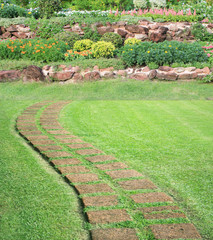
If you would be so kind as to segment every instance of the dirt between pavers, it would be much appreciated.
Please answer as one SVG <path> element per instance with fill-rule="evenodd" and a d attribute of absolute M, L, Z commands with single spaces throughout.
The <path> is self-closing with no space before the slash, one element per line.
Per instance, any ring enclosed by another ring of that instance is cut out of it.
<path fill-rule="evenodd" d="M 77 173 L 89 172 L 90 170 L 87 168 L 83 166 L 67 166 L 65 167 L 58 167 L 58 169 L 62 174 Z"/>
<path fill-rule="evenodd" d="M 180 224 L 161 224 L 151 225 L 150 227 L 156 239 L 201 239 L 201 237 L 199 233 L 197 231 L 193 224 L 187 223 L 182 223 Z"/>
<path fill-rule="evenodd" d="M 74 183 L 77 182 L 75 183 L 79 182 L 79 183 L 83 182 L 87 182 L 98 181 L 99 179 L 98 175 L 91 173 L 88 173 L 84 174 L 78 174 L 66 175 L 66 177 L 69 181 Z"/>
<path fill-rule="evenodd" d="M 135 177 L 139 177 L 143 176 L 142 174 L 134 170 L 119 170 L 115 171 L 109 171 L 105 173 L 110 176 L 113 179 L 126 178 Z"/>
<path fill-rule="evenodd" d="M 74 158 L 69 158 L 71 159 L 62 159 L 52 160 L 51 163 L 53 163 L 55 165 L 69 165 L 80 164 L 81 163 L 78 159 Z"/>
<path fill-rule="evenodd" d="M 109 210 L 91 211 L 87 212 L 87 215 L 90 223 L 93 224 L 102 224 L 113 223 L 127 221 L 131 221 L 131 219 L 129 215 L 128 214 L 125 209 L 111 209 L 113 210 Z"/>
<path fill-rule="evenodd" d="M 129 167 L 125 164 L 120 162 L 113 162 L 115 163 L 100 164 L 95 165 L 95 167 L 96 167 L 101 170 L 111 170 L 120 169 L 127 168 Z"/>
<path fill-rule="evenodd" d="M 120 181 L 118 183 L 120 186 L 126 190 L 130 190 L 145 189 L 157 189 L 157 188 L 150 180 L 146 179 L 138 179 L 136 180 Z"/>
<path fill-rule="evenodd" d="M 82 200 L 84 204 L 85 207 L 89 207 L 94 206 L 92 207 L 108 206 L 114 206 L 118 204 L 117 196 L 113 195 L 109 195 L 111 196 L 99 196 L 87 197 L 83 197 Z"/>
<path fill-rule="evenodd" d="M 77 150 L 76 153 L 80 155 L 88 155 L 99 154 L 104 153 L 100 150 L 96 149 L 84 149 L 82 150 Z"/>
<path fill-rule="evenodd" d="M 171 202 L 174 200 L 171 197 L 162 192 L 153 192 L 151 193 L 144 193 L 136 194 L 129 196 L 137 203 L 144 203 L 161 202 Z"/>
<path fill-rule="evenodd" d="M 114 192 L 109 185 L 108 185 L 104 183 L 100 183 L 98 184 L 93 184 L 79 185 L 75 185 L 75 187 L 79 193 L 80 194 L 98 193 L 105 192 Z"/>
<path fill-rule="evenodd" d="M 115 228 L 111 228 L 113 229 L 99 229 L 93 230 L 91 231 L 92 237 L 93 240 L 138 240 L 138 238 L 134 229 L 126 228 L 119 228 L 121 229 Z"/>
<path fill-rule="evenodd" d="M 97 155 L 99 156 L 86 157 L 86 161 L 87 160 L 94 163 L 97 162 L 101 162 L 114 160 L 117 159 L 113 156 L 109 155 Z"/>

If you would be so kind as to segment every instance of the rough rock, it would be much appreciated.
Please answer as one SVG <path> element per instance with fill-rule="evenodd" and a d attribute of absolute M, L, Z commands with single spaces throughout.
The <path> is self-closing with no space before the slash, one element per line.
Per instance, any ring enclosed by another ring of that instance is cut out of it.
<path fill-rule="evenodd" d="M 157 72 L 156 70 L 151 70 L 148 75 L 149 79 L 151 80 L 155 78 L 156 78 Z"/>
<path fill-rule="evenodd" d="M 182 72 L 184 73 L 179 73 L 178 75 L 178 79 L 186 80 L 189 79 L 193 79 L 197 78 L 198 75 L 197 72 Z"/>
<path fill-rule="evenodd" d="M 164 71 L 157 70 L 156 78 L 158 79 L 165 80 L 172 80 L 170 81 L 175 80 L 177 80 L 178 76 L 177 73 L 176 73 L 173 71 L 166 72 Z"/>
<path fill-rule="evenodd" d="M 99 72 L 97 71 L 93 71 L 85 73 L 84 78 L 85 80 L 89 80 L 89 81 L 93 80 L 97 80 L 101 78 L 101 76 Z"/>
<path fill-rule="evenodd" d="M 9 32 L 18 32 L 18 29 L 13 25 L 9 26 L 11 27 L 6 28 L 6 31 Z"/>
<path fill-rule="evenodd" d="M 36 81 L 36 82 L 40 81 L 44 81 L 45 79 L 45 77 L 43 73 L 41 68 L 40 68 L 36 66 L 32 65 L 23 70 L 21 75 L 22 75 L 23 82 L 31 82 Z"/>
<path fill-rule="evenodd" d="M 129 33 L 123 29 L 119 28 L 118 30 L 117 28 L 117 33 L 122 37 L 127 37 L 125 36 Z"/>
<path fill-rule="evenodd" d="M 62 72 L 58 72 L 50 73 L 49 76 L 51 77 L 55 80 L 61 81 L 65 81 L 71 79 L 73 76 L 75 72 L 73 71 L 60 71 Z"/>
<path fill-rule="evenodd" d="M 144 80 L 148 80 L 149 78 L 147 74 L 145 73 L 136 73 L 131 76 L 129 77 L 132 79 L 144 81 Z"/>
<path fill-rule="evenodd" d="M 149 34 L 149 39 L 154 42 L 163 42 L 166 38 L 166 34 L 163 34 L 159 32 L 159 30 L 155 31 L 154 31 Z"/>
<path fill-rule="evenodd" d="M 135 25 L 131 24 L 132 25 L 126 25 L 125 28 L 126 30 L 132 33 L 137 33 L 148 34 L 149 30 L 147 27 L 144 27 L 139 25 Z"/>
<path fill-rule="evenodd" d="M 114 28 L 110 27 L 101 27 L 97 28 L 98 33 L 102 35 L 108 32 L 114 32 Z"/>
<path fill-rule="evenodd" d="M 8 70 L 6 71 L 0 71 L 0 82 L 14 80 L 18 80 L 20 78 L 21 74 L 22 73 L 18 70 Z"/>

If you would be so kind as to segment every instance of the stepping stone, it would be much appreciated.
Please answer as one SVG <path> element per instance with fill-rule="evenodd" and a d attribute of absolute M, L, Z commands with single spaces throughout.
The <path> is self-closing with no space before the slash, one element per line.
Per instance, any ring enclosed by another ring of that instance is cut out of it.
<path fill-rule="evenodd" d="M 50 131 L 46 131 L 50 134 L 56 135 L 59 134 L 70 134 L 68 131 L 64 130 L 48 130 Z"/>
<path fill-rule="evenodd" d="M 156 239 L 201 239 L 201 237 L 193 224 L 187 223 L 182 223 L 180 224 L 161 224 L 151 225 L 150 227 Z"/>
<path fill-rule="evenodd" d="M 24 131 L 36 131 L 39 129 L 35 126 L 31 126 L 33 127 L 29 126 L 17 126 L 18 129 Z"/>
<path fill-rule="evenodd" d="M 30 122 L 19 122 L 21 121 L 17 122 L 17 127 L 23 127 L 21 126 L 26 127 L 26 126 L 29 127 L 36 127 L 36 124 L 33 122 L 34 123 Z"/>
<path fill-rule="evenodd" d="M 115 171 L 110 171 L 105 173 L 110 176 L 110 177 L 114 179 L 125 178 L 135 177 L 139 177 L 143 176 L 142 174 L 134 170 L 119 170 Z"/>
<path fill-rule="evenodd" d="M 95 163 L 96 162 L 101 162 L 114 160 L 117 159 L 113 156 L 109 155 L 99 155 L 97 156 L 87 157 L 86 159 L 91 162 Z"/>
<path fill-rule="evenodd" d="M 93 224 L 104 224 L 120 222 L 127 221 L 131 221 L 131 219 L 129 215 L 128 214 L 125 209 L 111 209 L 113 210 L 109 210 L 91 211 L 87 212 L 87 215 L 90 223 Z"/>
<path fill-rule="evenodd" d="M 120 169 L 127 168 L 129 167 L 125 164 L 120 162 L 116 162 L 114 163 L 102 164 L 98 164 L 94 166 L 101 170 L 111 170 Z"/>
<path fill-rule="evenodd" d="M 65 151 L 56 151 L 54 152 L 45 152 L 45 155 L 50 158 L 65 157 L 70 157 L 74 156 L 70 153 Z"/>
<path fill-rule="evenodd" d="M 72 144 L 67 146 L 70 147 L 72 149 L 88 148 L 93 148 L 93 145 L 92 145 L 88 143 L 83 143 L 79 144 Z"/>
<path fill-rule="evenodd" d="M 26 119 L 23 119 L 17 118 L 17 123 L 22 123 L 33 124 L 31 123 L 35 124 L 35 119 L 34 118 L 30 120 Z"/>
<path fill-rule="evenodd" d="M 115 228 L 111 228 L 113 229 L 99 229 L 93 230 L 91 231 L 92 237 L 93 240 L 138 240 L 138 238 L 134 229 L 128 228 L 119 228 L 121 229 Z"/>
<path fill-rule="evenodd" d="M 107 184 L 103 183 L 99 183 L 99 184 L 77 185 L 75 187 L 79 193 L 80 194 L 99 193 L 102 192 L 113 192 L 113 191 Z"/>
<path fill-rule="evenodd" d="M 157 188 L 150 180 L 144 179 L 139 179 L 137 180 L 133 180 L 123 181 L 119 181 L 118 184 L 123 188 L 126 190 L 130 190 L 145 189 L 157 189 Z"/>
<path fill-rule="evenodd" d="M 41 151 L 45 151 L 56 150 L 60 150 L 64 149 L 60 146 L 56 145 L 45 145 L 43 146 L 37 146 L 36 148 L 40 150 Z"/>
<path fill-rule="evenodd" d="M 99 179 L 97 174 L 89 173 L 85 174 L 80 174 L 66 175 L 66 178 L 71 182 L 87 182 L 98 181 Z"/>
<path fill-rule="evenodd" d="M 64 159 L 52 160 L 51 162 L 55 165 L 67 165 L 80 164 L 81 163 L 78 159 L 74 158 L 69 158 L 71 159 Z"/>
<path fill-rule="evenodd" d="M 186 218 L 186 215 L 183 213 L 171 212 L 169 213 L 163 213 L 149 214 L 145 214 L 144 217 L 146 219 L 161 219 L 176 218 Z"/>
<path fill-rule="evenodd" d="M 150 207 L 140 208 L 140 211 L 143 213 L 160 212 L 165 211 L 180 210 L 178 206 L 160 206 L 158 207 Z"/>
<path fill-rule="evenodd" d="M 44 139 L 42 140 L 33 140 L 30 142 L 34 145 L 44 145 L 53 144 L 57 144 L 52 140 L 48 139 Z"/>
<path fill-rule="evenodd" d="M 131 198 L 137 203 L 144 203 L 161 202 L 173 202 L 173 199 L 169 196 L 162 192 L 154 192 L 150 193 L 143 193 L 139 194 L 131 195 Z"/>
<path fill-rule="evenodd" d="M 43 133 L 40 131 L 20 131 L 21 134 L 25 136 L 37 135 L 41 135 Z"/>
<path fill-rule="evenodd" d="M 58 169 L 62 174 L 75 173 L 89 172 L 90 170 L 87 168 L 83 166 L 67 166 L 65 167 L 58 167 Z"/>
<path fill-rule="evenodd" d="M 104 153 L 100 150 L 96 149 L 85 149 L 81 150 L 77 150 L 76 153 L 80 155 L 90 155 Z"/>
<path fill-rule="evenodd" d="M 58 121 L 52 120 L 44 120 L 40 121 L 41 125 L 49 125 L 50 124 L 59 125 Z"/>
<path fill-rule="evenodd" d="M 47 129 L 56 129 L 57 130 L 58 129 L 59 130 L 64 128 L 58 125 L 57 125 L 43 126 L 42 124 L 42 128 Z"/>
<path fill-rule="evenodd" d="M 38 135 L 36 136 L 27 136 L 27 139 L 30 141 L 34 140 L 38 140 L 39 141 L 40 140 L 49 139 L 49 137 L 45 135 Z"/>
<path fill-rule="evenodd" d="M 70 138 L 76 138 L 76 136 L 72 135 L 55 135 L 54 137 L 58 139 L 63 143 L 71 143 L 69 142 L 65 142 L 65 140 L 70 140 Z"/>
<path fill-rule="evenodd" d="M 27 121 L 25 122 L 35 121 L 35 117 L 31 117 L 27 116 L 29 117 L 25 116 L 20 116 L 19 115 L 18 120 Z"/>
<path fill-rule="evenodd" d="M 72 139 L 62 139 L 61 142 L 64 143 L 83 143 L 84 141 L 80 139 L 74 138 Z"/>
<path fill-rule="evenodd" d="M 118 196 L 112 195 L 108 196 L 101 196 L 87 197 L 83 197 L 82 200 L 84 204 L 85 207 L 94 207 L 109 206 L 113 206 L 118 204 L 117 197 Z"/>

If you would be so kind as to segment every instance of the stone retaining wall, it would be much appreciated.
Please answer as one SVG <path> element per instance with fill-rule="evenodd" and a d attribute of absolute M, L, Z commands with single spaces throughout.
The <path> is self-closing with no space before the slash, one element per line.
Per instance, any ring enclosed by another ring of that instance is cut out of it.
<path fill-rule="evenodd" d="M 186 40 L 190 41 L 195 39 L 194 38 L 191 33 L 190 29 L 192 24 L 188 22 L 168 22 L 162 23 L 150 22 L 146 20 L 142 20 L 138 22 L 138 25 L 131 24 L 127 24 L 127 22 L 124 22 L 106 23 L 106 26 L 100 23 L 95 23 L 90 26 L 92 29 L 96 29 L 102 35 L 107 32 L 113 32 L 117 33 L 126 39 L 134 37 L 143 41 L 148 41 L 161 42 L 165 40 L 176 40 L 181 41 Z M 12 37 L 21 39 L 28 38 L 33 38 L 37 35 L 33 32 L 31 32 L 29 27 L 25 25 L 22 24 L 18 25 L 11 25 L 10 27 L 6 28 L 0 26 L 0 38 L 4 39 Z M 83 28 L 88 26 L 87 24 L 80 25 L 77 23 L 72 26 L 68 25 L 64 26 L 64 30 L 77 33 L 80 35 L 84 35 L 84 31 Z M 211 33 L 213 33 L 213 24 L 203 24 L 207 29 Z"/>
<path fill-rule="evenodd" d="M 56 69 L 56 67 L 45 65 L 42 70 L 36 66 L 30 66 L 22 71 L 16 70 L 0 71 L 0 82 L 7 81 L 22 79 L 24 82 L 41 81 L 47 80 L 50 81 L 55 81 L 59 82 L 63 84 L 72 83 L 78 83 L 84 81 L 92 81 L 110 78 L 110 79 L 118 77 L 140 80 L 142 81 L 147 80 L 153 80 L 155 79 L 172 81 L 181 80 L 201 79 L 206 76 L 213 72 L 213 68 L 210 69 L 207 67 L 200 69 L 193 67 L 184 68 L 180 67 L 176 68 L 172 68 L 167 66 L 162 66 L 157 69 L 151 70 L 148 66 L 140 68 L 130 68 L 123 70 L 116 70 L 112 67 L 101 69 L 96 66 L 92 69 L 81 70 L 78 66 L 73 67 L 71 66 L 59 65 Z"/>

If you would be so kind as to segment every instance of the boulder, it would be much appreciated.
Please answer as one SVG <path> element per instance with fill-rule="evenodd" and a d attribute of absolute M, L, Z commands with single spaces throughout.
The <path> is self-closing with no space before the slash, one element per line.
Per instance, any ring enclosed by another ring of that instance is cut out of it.
<path fill-rule="evenodd" d="M 128 73 L 124 70 L 118 70 L 116 74 L 119 76 L 126 76 L 127 74 Z"/>
<path fill-rule="evenodd" d="M 71 79 L 73 76 L 75 72 L 71 70 L 72 71 L 63 71 L 51 73 L 48 75 L 51 77 L 55 80 L 61 81 L 65 81 Z"/>
<path fill-rule="evenodd" d="M 147 39 L 148 37 L 148 35 L 144 34 L 135 34 L 135 38 L 141 40 L 142 41 Z"/>
<path fill-rule="evenodd" d="M 130 24 L 131 25 L 126 25 L 125 28 L 126 30 L 132 33 L 137 33 L 148 34 L 149 30 L 147 27 L 142 26 L 138 25 Z"/>
<path fill-rule="evenodd" d="M 40 68 L 36 66 L 32 65 L 28 67 L 23 70 L 21 75 L 22 75 L 23 82 L 31 82 L 36 81 L 36 82 L 40 81 L 44 81 L 45 79 L 45 77 L 43 73 L 41 68 Z"/>
<path fill-rule="evenodd" d="M 11 38 L 11 33 L 10 32 L 6 32 L 2 34 L 1 37 L 3 39 Z"/>
<path fill-rule="evenodd" d="M 196 79 L 198 75 L 198 73 L 196 72 L 182 72 L 184 73 L 179 73 L 178 75 L 178 79 L 186 80 L 189 79 Z"/>
<path fill-rule="evenodd" d="M 151 70 L 148 75 L 149 79 L 151 80 L 155 78 L 156 78 L 157 72 L 155 69 L 153 70 Z"/>
<path fill-rule="evenodd" d="M 164 71 L 157 70 L 156 78 L 158 79 L 165 80 L 177 80 L 178 76 L 177 73 L 176 73 L 173 71 L 166 72 Z"/>
<path fill-rule="evenodd" d="M 6 28 L 6 31 L 11 32 L 18 32 L 18 29 L 13 25 L 9 26 L 11 27 Z"/>
<path fill-rule="evenodd" d="M 108 32 L 114 32 L 114 28 L 110 27 L 101 27 L 97 28 L 98 33 L 102 35 Z"/>
<path fill-rule="evenodd" d="M 28 38 L 28 35 L 26 33 L 22 32 L 12 32 L 12 35 L 16 37 L 16 38 L 23 39 Z"/>
<path fill-rule="evenodd" d="M 158 29 L 157 31 L 154 31 L 149 34 L 149 39 L 154 42 L 162 42 L 166 39 L 167 35 L 165 34 L 160 33 Z"/>
<path fill-rule="evenodd" d="M 0 71 L 0 82 L 15 80 L 18 80 L 20 78 L 21 74 L 22 73 L 18 70 L 7 70 L 5 71 Z"/>
<path fill-rule="evenodd" d="M 127 37 L 125 36 L 129 33 L 123 29 L 119 28 L 118 27 L 117 32 L 121 37 Z"/>
<path fill-rule="evenodd" d="M 168 66 L 160 66 L 158 69 L 161 71 L 169 72 L 169 71 L 173 70 L 173 68 Z"/>
<path fill-rule="evenodd" d="M 130 76 L 131 80 L 132 79 L 144 81 L 144 80 L 148 80 L 149 78 L 147 74 L 145 73 L 136 73 Z"/>
<path fill-rule="evenodd" d="M 89 71 L 91 72 L 86 72 L 84 76 L 84 79 L 87 80 L 91 81 L 92 80 L 97 80 L 101 78 L 101 76 L 99 72 L 97 71 Z"/>

